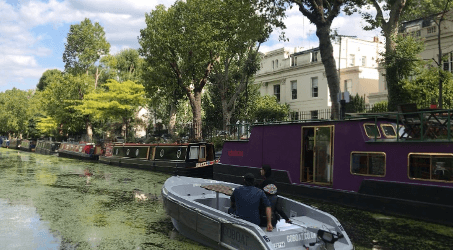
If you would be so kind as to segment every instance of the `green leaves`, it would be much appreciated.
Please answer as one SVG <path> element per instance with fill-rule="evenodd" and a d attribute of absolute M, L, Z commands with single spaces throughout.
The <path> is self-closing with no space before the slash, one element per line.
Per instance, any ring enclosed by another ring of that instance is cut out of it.
<path fill-rule="evenodd" d="M 267 96 L 262 96 L 255 101 L 252 106 L 251 114 L 252 120 L 255 120 L 259 122 L 274 121 L 283 121 L 288 116 L 289 110 L 289 104 L 282 104 L 278 103 L 275 96 L 271 96 L 265 95 Z"/>
<path fill-rule="evenodd" d="M 111 79 L 103 86 L 107 89 L 100 89 L 95 92 L 90 93 L 86 95 L 81 105 L 74 106 L 75 109 L 86 115 L 91 115 L 96 118 L 101 120 L 114 118 L 118 119 L 129 118 L 133 116 L 135 110 L 140 106 L 145 105 L 144 91 L 144 87 L 131 81 L 127 81 L 120 83 Z"/>
<path fill-rule="evenodd" d="M 79 24 L 71 25 L 67 38 L 67 42 L 65 45 L 65 50 L 63 54 L 63 61 L 65 64 L 65 71 L 77 74 L 78 73 L 85 73 L 102 55 L 106 55 L 109 53 L 110 45 L 105 38 L 105 33 L 102 26 L 97 22 L 93 25 L 90 19 L 86 18 Z"/>

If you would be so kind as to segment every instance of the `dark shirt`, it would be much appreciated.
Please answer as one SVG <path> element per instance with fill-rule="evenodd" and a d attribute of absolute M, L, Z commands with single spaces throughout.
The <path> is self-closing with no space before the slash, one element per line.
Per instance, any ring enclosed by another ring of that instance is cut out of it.
<path fill-rule="evenodd" d="M 288 216 L 284 213 L 281 207 L 281 204 L 278 203 L 278 198 L 277 194 L 271 194 L 265 193 L 267 197 L 271 204 L 272 212 L 272 226 L 273 224 L 274 228 L 276 223 L 279 218 L 278 214 L 279 215 L 285 220 L 289 220 Z M 275 183 L 272 178 L 266 178 L 257 186 L 261 189 L 264 189 L 267 185 L 271 184 L 275 185 Z M 266 221 L 263 215 L 264 214 L 264 210 L 261 211 L 262 216 L 261 221 L 261 226 L 264 226 L 264 223 L 266 223 Z"/>
<path fill-rule="evenodd" d="M 271 205 L 264 192 L 264 191 L 253 186 L 242 186 L 235 189 L 230 197 L 231 201 L 235 203 L 236 208 L 234 213 L 241 218 L 257 225 L 261 224 L 260 223 L 260 210 L 259 212 L 260 205 L 263 207 L 270 207 Z"/>
<path fill-rule="evenodd" d="M 274 181 L 270 178 L 267 178 L 263 180 L 258 186 L 258 188 L 262 189 L 263 190 L 265 186 L 267 186 L 269 184 L 273 184 L 275 185 Z"/>

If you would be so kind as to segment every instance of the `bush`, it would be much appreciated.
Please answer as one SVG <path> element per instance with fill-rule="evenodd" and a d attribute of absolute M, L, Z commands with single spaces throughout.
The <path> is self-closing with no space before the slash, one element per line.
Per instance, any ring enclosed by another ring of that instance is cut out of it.
<path fill-rule="evenodd" d="M 377 113 L 386 112 L 388 111 L 388 102 L 386 101 L 383 101 L 379 102 L 374 104 L 374 105 L 369 112 L 373 113 Z"/>

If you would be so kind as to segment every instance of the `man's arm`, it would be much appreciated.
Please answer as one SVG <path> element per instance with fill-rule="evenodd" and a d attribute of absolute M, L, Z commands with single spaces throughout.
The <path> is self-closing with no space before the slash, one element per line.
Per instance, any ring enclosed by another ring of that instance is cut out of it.
<path fill-rule="evenodd" d="M 272 216 L 271 218 L 272 211 L 271 207 L 266 207 L 266 211 L 267 223 L 267 231 L 271 232 L 273 229 L 273 227 L 271 223 L 271 220 Z"/>

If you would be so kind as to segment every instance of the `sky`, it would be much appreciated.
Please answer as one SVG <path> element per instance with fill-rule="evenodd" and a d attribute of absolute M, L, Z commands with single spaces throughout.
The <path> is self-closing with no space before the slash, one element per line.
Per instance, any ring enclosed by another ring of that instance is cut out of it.
<path fill-rule="evenodd" d="M 104 29 L 107 41 L 111 44 L 110 54 L 115 54 L 124 49 L 128 48 L 139 49 L 138 37 L 141 29 L 145 29 L 145 13 L 149 13 L 159 4 L 163 4 L 168 7 L 173 4 L 175 0 L 0 0 L 0 92 L 14 88 L 24 90 L 35 89 L 40 78 L 46 70 L 55 69 L 64 70 L 64 64 L 62 59 L 67 35 L 71 24 L 78 24 L 86 18 L 99 23 Z M 285 22 L 287 28 L 284 32 L 289 41 L 285 42 L 278 41 L 280 31 L 273 32 L 267 42 L 261 45 L 260 51 L 265 52 L 284 47 L 302 47 L 307 49 L 318 46 L 318 40 L 315 34 L 316 28 L 302 15 L 296 7 L 287 10 Z M 374 36 L 380 36 L 380 30 L 366 31 L 362 29 L 365 23 L 358 14 L 347 16 L 342 14 L 335 18 L 331 28 L 337 29 L 338 34 L 354 36 L 366 40 L 372 40 Z"/>

